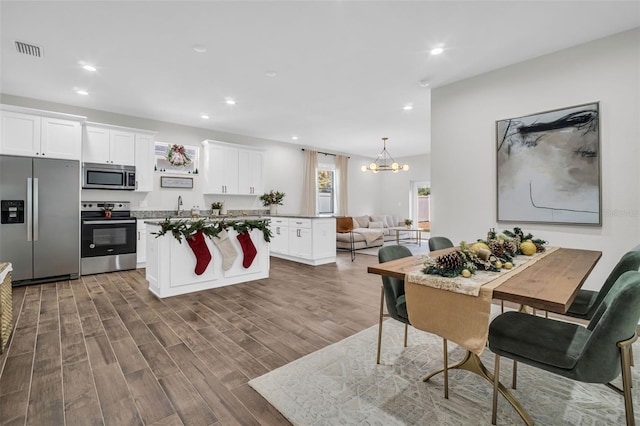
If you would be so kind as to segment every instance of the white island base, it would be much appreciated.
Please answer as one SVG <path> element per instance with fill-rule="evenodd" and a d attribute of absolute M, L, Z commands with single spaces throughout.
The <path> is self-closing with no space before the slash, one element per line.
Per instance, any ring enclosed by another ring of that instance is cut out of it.
<path fill-rule="evenodd" d="M 209 238 L 205 237 L 206 244 L 213 258 L 202 275 L 195 275 L 196 257 L 186 241 L 179 242 L 169 233 L 157 238 L 150 233 L 160 231 L 160 226 L 147 221 L 147 251 L 146 278 L 149 283 L 149 290 L 158 297 L 162 298 L 261 279 L 268 278 L 270 265 L 269 250 L 269 244 L 264 240 L 262 231 L 255 229 L 250 232 L 252 241 L 258 253 L 249 268 L 243 268 L 243 251 L 237 238 L 237 232 L 231 228 L 227 229 L 229 239 L 238 252 L 238 256 L 230 269 L 226 271 L 222 271 L 222 254 Z"/>

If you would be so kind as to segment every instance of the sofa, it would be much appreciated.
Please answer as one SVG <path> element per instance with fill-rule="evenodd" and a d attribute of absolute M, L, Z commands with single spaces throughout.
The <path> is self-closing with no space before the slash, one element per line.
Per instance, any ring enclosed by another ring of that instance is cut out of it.
<path fill-rule="evenodd" d="M 336 247 L 340 249 L 351 249 L 351 238 L 353 238 L 353 249 L 360 249 L 383 246 L 385 241 L 395 241 L 396 237 L 396 231 L 389 228 L 404 226 L 404 221 L 396 216 L 388 215 L 364 215 L 353 217 L 353 228 L 352 233 L 336 233 Z M 402 239 L 411 237 L 410 233 L 401 231 L 399 237 Z"/>

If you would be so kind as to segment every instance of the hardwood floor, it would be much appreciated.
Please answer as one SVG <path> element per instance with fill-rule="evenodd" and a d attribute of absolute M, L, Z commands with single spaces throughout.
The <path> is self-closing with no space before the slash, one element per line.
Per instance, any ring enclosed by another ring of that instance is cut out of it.
<path fill-rule="evenodd" d="M 150 293 L 142 270 L 86 276 L 77 280 L 14 288 L 13 309 L 16 328 L 8 350 L 0 358 L 0 425 L 267 425 L 288 424 L 287 420 L 247 384 L 249 380 L 373 325 L 377 322 L 380 286 L 380 277 L 366 273 L 366 266 L 377 263 L 377 257 L 358 254 L 352 264 L 348 253 L 339 253 L 337 264 L 312 267 L 271 257 L 270 278 L 161 300 Z"/>

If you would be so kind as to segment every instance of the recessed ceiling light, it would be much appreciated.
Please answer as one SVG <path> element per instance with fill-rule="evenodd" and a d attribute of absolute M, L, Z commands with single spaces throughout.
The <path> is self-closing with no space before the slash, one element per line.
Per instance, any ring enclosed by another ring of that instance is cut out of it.
<path fill-rule="evenodd" d="M 83 90 L 76 90 L 76 93 L 80 95 L 87 96 L 89 93 L 87 91 Z"/>
<path fill-rule="evenodd" d="M 200 53 L 204 53 L 207 51 L 206 47 L 202 45 L 196 45 L 198 44 L 194 45 L 193 44 L 192 48 L 195 52 Z"/>
<path fill-rule="evenodd" d="M 268 77 L 274 77 L 278 74 L 274 71 L 266 71 L 265 74 Z"/>
<path fill-rule="evenodd" d="M 402 108 L 407 111 L 408 111 L 413 109 L 413 105 L 411 104 L 407 104 Z"/>
<path fill-rule="evenodd" d="M 293 140 L 298 140 L 298 136 L 296 135 L 294 135 L 290 138 Z"/>
<path fill-rule="evenodd" d="M 83 69 L 90 72 L 94 72 L 97 71 L 96 67 L 93 66 L 88 64 L 86 64 L 82 66 Z"/>
<path fill-rule="evenodd" d="M 228 98 L 225 100 L 226 104 L 231 105 L 235 105 L 236 103 L 236 101 L 235 100 L 231 98 Z"/>
<path fill-rule="evenodd" d="M 200 117 L 201 119 L 208 120 L 210 118 L 209 115 L 205 114 L 201 114 Z"/>
<path fill-rule="evenodd" d="M 426 80 L 420 80 L 419 83 L 420 86 L 423 87 L 427 87 L 431 84 Z"/>
<path fill-rule="evenodd" d="M 430 52 L 431 55 L 438 55 L 443 53 L 444 52 L 444 48 L 440 47 L 435 47 L 437 48 L 433 48 Z"/>

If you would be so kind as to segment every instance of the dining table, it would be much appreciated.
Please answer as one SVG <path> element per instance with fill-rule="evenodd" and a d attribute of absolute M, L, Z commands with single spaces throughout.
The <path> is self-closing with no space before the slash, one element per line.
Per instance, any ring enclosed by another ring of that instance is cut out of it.
<path fill-rule="evenodd" d="M 475 291 L 464 288 L 464 278 L 458 277 L 448 280 L 442 277 L 424 274 L 426 255 L 416 255 L 374 265 L 368 267 L 368 273 L 405 280 L 405 294 L 410 323 L 415 328 L 438 335 L 443 338 L 443 350 L 444 364 L 443 368 L 426 375 L 423 382 L 440 373 L 444 373 L 444 396 L 448 399 L 448 371 L 452 369 L 463 369 L 479 375 L 493 384 L 493 374 L 486 369 L 479 356 L 486 347 L 492 300 L 498 300 L 515 303 L 523 312 L 528 307 L 562 314 L 566 312 L 589 275 L 603 254 L 599 251 L 570 248 L 550 247 L 543 252 L 530 257 L 520 256 L 514 259 L 514 267 L 509 270 L 501 270 L 486 278 L 493 273 L 481 271 L 477 275 L 485 276 Z M 534 425 L 531 417 L 505 386 L 499 383 L 499 391 L 515 409 L 527 425 Z M 448 339 L 466 349 L 463 359 L 452 366 L 448 366 L 447 347 Z M 429 257 L 435 258 L 459 248 L 455 247 L 429 252 Z M 382 314 L 384 303 L 384 289 L 381 288 L 379 328 L 382 328 Z"/>

